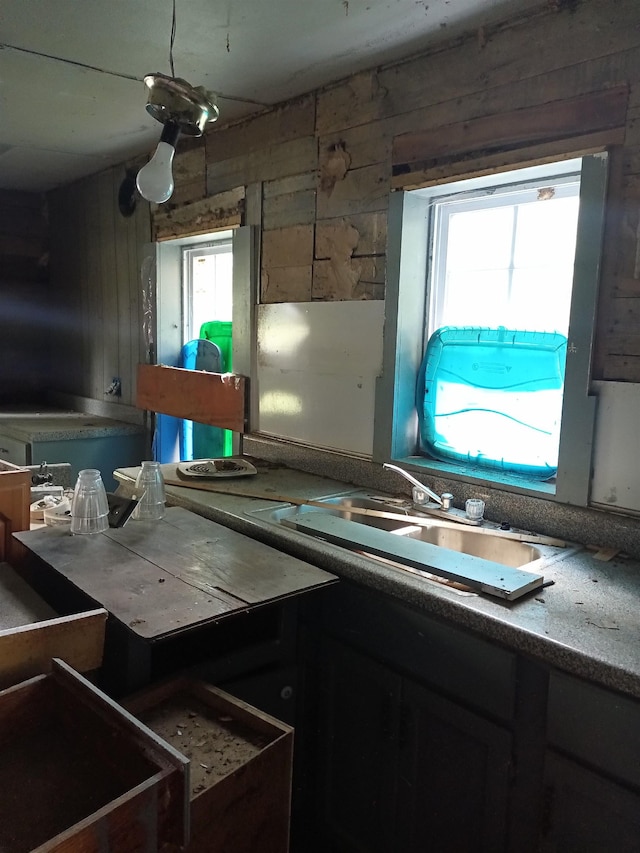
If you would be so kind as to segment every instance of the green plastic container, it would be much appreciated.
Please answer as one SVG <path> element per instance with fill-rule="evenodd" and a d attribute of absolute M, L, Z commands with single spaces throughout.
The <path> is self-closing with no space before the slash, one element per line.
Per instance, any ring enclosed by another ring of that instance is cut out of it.
<path fill-rule="evenodd" d="M 220 349 L 222 356 L 221 372 L 232 372 L 232 321 L 210 321 L 203 324 L 200 329 L 199 338 L 210 341 L 217 345 Z M 221 456 L 227 457 L 233 455 L 233 435 L 231 430 L 221 430 L 222 436 L 222 451 Z"/>

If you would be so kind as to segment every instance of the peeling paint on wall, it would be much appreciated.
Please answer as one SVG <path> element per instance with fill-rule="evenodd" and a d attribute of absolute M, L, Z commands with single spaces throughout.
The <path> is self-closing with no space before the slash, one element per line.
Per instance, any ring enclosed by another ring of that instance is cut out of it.
<path fill-rule="evenodd" d="M 320 189 L 328 195 L 331 195 L 336 183 L 344 179 L 347 172 L 351 164 L 351 157 L 345 147 L 344 143 L 340 142 L 331 146 L 322 158 L 320 166 Z"/>

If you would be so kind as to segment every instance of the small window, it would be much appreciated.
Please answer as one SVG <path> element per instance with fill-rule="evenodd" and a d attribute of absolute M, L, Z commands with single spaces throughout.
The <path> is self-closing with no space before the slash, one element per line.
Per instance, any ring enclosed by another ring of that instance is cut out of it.
<path fill-rule="evenodd" d="M 577 504 L 587 504 L 595 400 L 588 394 L 606 193 L 607 157 L 603 154 L 533 167 L 391 195 L 389 217 L 388 272 L 383 374 L 377 390 L 374 459 L 381 461 L 395 460 L 467 480 L 476 480 L 543 492 Z M 446 387 L 437 371 L 427 371 L 429 342 L 438 357 L 449 356 L 447 367 L 462 368 L 465 379 Z M 449 429 L 424 422 L 435 410 L 431 397 L 425 407 L 425 390 L 428 396 L 444 390 L 442 414 L 448 415 Z M 487 377 L 498 366 L 505 376 L 517 368 L 521 379 L 541 380 L 528 389 Z M 465 397 L 471 375 L 482 363 L 486 369 L 484 386 Z M 518 419 L 545 441 L 535 443 L 516 430 Z M 485 431 L 488 441 L 480 448 L 476 440 L 478 432 Z M 484 416 L 488 408 L 499 414 L 492 420 Z M 451 418 L 451 412 L 464 412 L 464 418 Z"/>
<path fill-rule="evenodd" d="M 232 244 L 230 238 L 211 243 L 192 246 L 183 248 L 183 308 L 184 326 L 183 339 L 185 343 L 200 337 L 200 331 L 204 323 L 215 321 L 232 321 L 232 275 L 233 265 Z"/>

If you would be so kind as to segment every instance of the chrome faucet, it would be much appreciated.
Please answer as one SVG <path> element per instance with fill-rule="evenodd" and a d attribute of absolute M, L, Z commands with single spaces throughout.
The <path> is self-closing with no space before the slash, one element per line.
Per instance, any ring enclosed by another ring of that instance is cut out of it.
<path fill-rule="evenodd" d="M 413 503 L 419 506 L 423 506 L 428 502 L 427 497 L 437 504 L 442 510 L 447 511 L 451 508 L 453 501 L 453 495 L 447 492 L 439 496 L 427 486 L 419 481 L 409 473 L 398 466 L 388 463 L 383 463 L 383 468 L 394 471 L 406 479 L 412 486 L 412 497 Z"/>

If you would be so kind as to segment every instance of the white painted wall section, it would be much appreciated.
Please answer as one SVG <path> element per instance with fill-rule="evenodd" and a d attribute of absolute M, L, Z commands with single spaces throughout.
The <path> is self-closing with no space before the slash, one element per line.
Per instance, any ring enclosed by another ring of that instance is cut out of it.
<path fill-rule="evenodd" d="M 594 467 L 590 502 L 613 508 L 640 511 L 640 385 L 632 383 L 608 382 L 594 382 L 593 389 L 598 395 L 598 403 L 595 432 Z"/>
<path fill-rule="evenodd" d="M 257 320 L 257 373 L 259 408 L 258 427 L 259 432 L 308 444 L 313 446 L 368 456 L 372 453 L 376 377 L 381 373 L 384 301 L 356 301 L 324 303 L 285 303 L 259 306 Z"/>

